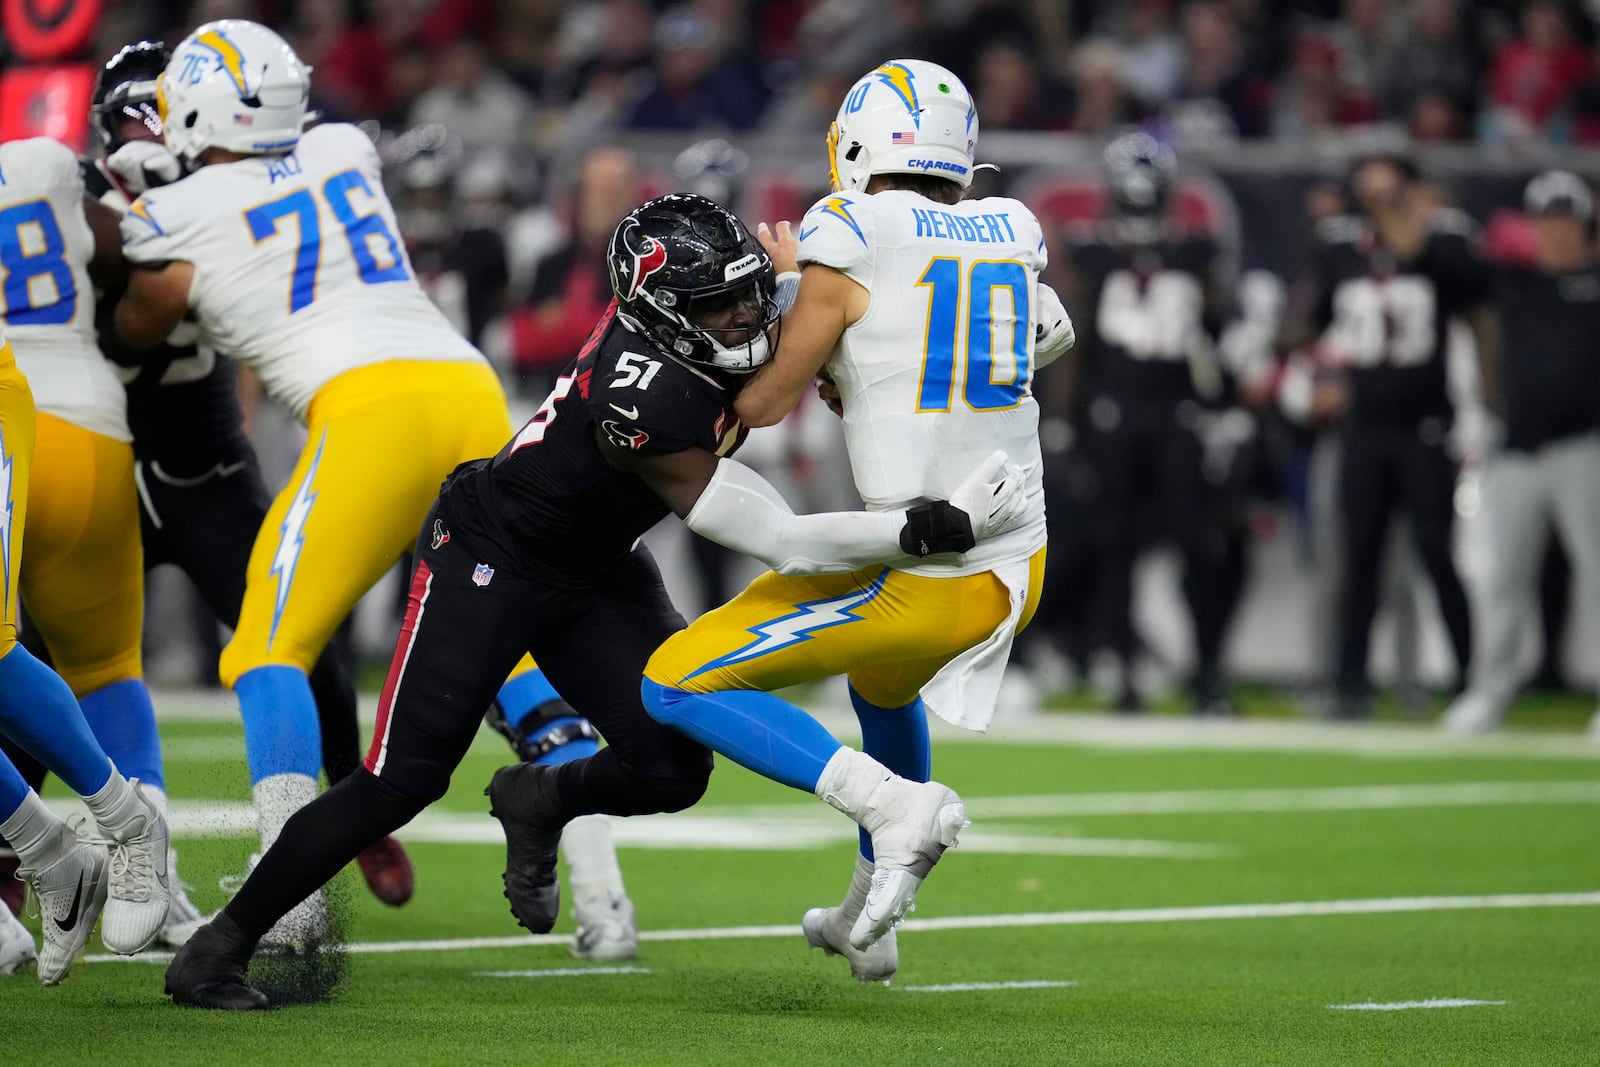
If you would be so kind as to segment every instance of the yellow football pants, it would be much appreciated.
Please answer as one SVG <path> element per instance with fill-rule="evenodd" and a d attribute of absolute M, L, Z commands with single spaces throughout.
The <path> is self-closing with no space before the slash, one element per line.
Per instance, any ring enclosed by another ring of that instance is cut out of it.
<path fill-rule="evenodd" d="M 901 707 L 916 699 L 923 686 L 953 657 L 986 639 L 1010 613 L 1010 596 L 1004 583 L 991 572 L 956 578 L 931 578 L 874 566 L 848 574 L 790 578 L 768 571 L 733 599 L 669 638 L 648 661 L 644 676 L 661 685 L 700 693 L 740 689 L 768 691 L 844 673 L 861 697 L 880 707 Z M 1018 629 L 1026 627 L 1037 608 L 1046 552 L 1042 549 L 1030 559 L 1029 586 Z"/>
<path fill-rule="evenodd" d="M 3 622 L 0 626 L 0 659 L 10 653 L 17 641 L 17 608 L 19 569 L 27 509 L 30 470 L 35 449 L 35 409 L 32 393 L 26 378 L 18 368 L 10 345 L 0 340 L 0 567 L 3 571 Z"/>
<path fill-rule="evenodd" d="M 29 550 L 20 569 L 20 598 L 50 652 L 54 667 L 79 698 L 113 683 L 142 677 L 141 643 L 144 599 L 143 557 L 131 445 L 87 430 L 42 412 L 36 421 L 36 448 L 28 492 Z"/>
<path fill-rule="evenodd" d="M 391 361 L 348 371 L 322 387 L 309 408 L 308 441 L 290 480 L 268 512 L 252 550 L 239 626 L 220 659 L 219 674 L 230 687 L 242 673 L 267 665 L 292 666 L 308 672 L 335 629 L 360 599 L 413 543 L 444 478 L 461 462 L 494 454 L 512 434 L 505 397 L 496 376 L 487 364 Z"/>

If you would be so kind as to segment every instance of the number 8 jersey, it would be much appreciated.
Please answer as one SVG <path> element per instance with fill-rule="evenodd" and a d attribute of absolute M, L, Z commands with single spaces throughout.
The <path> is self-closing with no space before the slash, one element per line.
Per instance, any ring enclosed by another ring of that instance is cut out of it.
<path fill-rule="evenodd" d="M 931 561 L 902 568 L 913 573 L 943 577 L 974 574 L 1029 557 L 1046 542 L 1037 406 L 1031 391 L 1038 277 L 1047 260 L 1040 225 L 1025 205 L 1010 198 L 985 198 L 944 205 L 906 190 L 841 194 L 824 197 L 803 218 L 799 232 L 799 261 L 833 267 L 863 286 L 871 296 L 866 313 L 844 333 L 826 368 L 841 390 L 847 448 L 857 489 L 869 510 L 885 510 L 949 496 L 967 472 L 993 450 L 1002 449 L 1027 471 L 1030 519 L 1019 528 L 981 544 L 951 563 Z"/>
<path fill-rule="evenodd" d="M 38 410 L 95 433 L 123 442 L 132 440 L 127 427 L 125 394 L 112 366 L 102 356 L 96 342 L 94 289 L 86 271 L 96 249 L 83 209 L 85 191 L 76 156 L 64 145 L 46 137 L 0 143 L 0 317 L 22 370 L 30 382 Z"/>
<path fill-rule="evenodd" d="M 481 361 L 484 357 L 454 330 L 417 284 L 399 238 L 399 228 L 382 186 L 378 156 L 370 140 L 354 126 L 329 123 L 304 132 L 294 152 L 206 166 L 173 184 L 152 190 L 133 204 L 121 223 L 126 255 L 133 264 L 155 265 L 181 259 L 196 270 L 188 301 L 207 343 L 257 372 L 270 394 L 305 420 L 310 402 L 321 386 L 346 371 L 389 360 Z"/>

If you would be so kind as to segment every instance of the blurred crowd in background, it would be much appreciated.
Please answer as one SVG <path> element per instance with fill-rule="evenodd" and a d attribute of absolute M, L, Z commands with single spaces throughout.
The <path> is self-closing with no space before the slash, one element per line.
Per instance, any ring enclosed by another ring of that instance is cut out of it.
<path fill-rule="evenodd" d="M 1038 385 L 1051 494 L 1052 571 L 1039 624 L 1020 650 L 1033 680 L 1021 703 L 1074 681 L 1097 686 L 1111 705 L 1132 710 L 1171 690 L 1198 711 L 1230 712 L 1228 673 L 1306 686 L 1308 711 L 1361 718 L 1372 710 L 1367 692 L 1339 693 L 1338 444 L 1327 423 L 1281 403 L 1282 331 L 1316 223 L 1345 209 L 1343 168 L 1369 144 L 1405 144 L 1444 154 L 1470 182 L 1428 181 L 1417 187 L 1432 209 L 1462 203 L 1504 244 L 1527 240 L 1495 231 L 1495 212 L 1518 203 L 1535 158 L 1600 146 L 1600 3 L 1347 0 L 685 0 L 204 0 L 190 2 L 108 4 L 98 36 L 103 55 L 134 38 L 174 41 L 199 21 L 244 16 L 278 27 L 313 68 L 313 104 L 326 119 L 362 122 L 379 145 L 411 258 L 436 301 L 496 365 L 526 413 L 537 404 L 611 298 L 602 253 L 616 221 L 643 198 L 674 189 L 699 192 L 739 209 L 750 223 L 797 217 L 827 186 L 823 136 L 851 82 L 887 58 L 912 55 L 948 65 L 972 88 L 983 128 L 978 157 L 1006 160 L 1002 175 L 980 175 L 979 189 L 1019 196 L 1040 214 L 1056 242 L 1048 275 L 1080 323 L 1095 310 L 1075 303 L 1074 247 L 1108 210 L 1099 153 L 1108 140 L 1137 127 L 1177 153 L 1183 176 L 1171 208 L 1187 227 L 1211 234 L 1227 301 L 1209 329 L 1229 388 L 1201 414 L 1182 413 L 1207 489 L 1187 501 L 1152 472 L 1112 474 L 1087 440 L 1097 431 L 1092 391 L 1063 371 Z M 1374 670 L 1417 713 L 1464 683 L 1415 551 L 1397 525 L 1381 576 Z M 753 435 L 746 452 L 801 510 L 855 506 L 838 433 L 821 404 L 809 404 L 782 426 Z M 1484 573 L 1476 474 L 1490 445 L 1474 383 L 1470 337 L 1451 356 L 1458 414 L 1450 448 L 1463 473 L 1454 501 L 1462 573 L 1469 587 Z M 214 678 L 215 631 L 177 582 L 153 581 L 151 676 L 171 684 Z M 657 549 L 686 616 L 723 602 L 754 567 L 681 531 L 660 531 Z M 1556 541 L 1543 569 L 1542 622 L 1524 667 L 1555 688 L 1591 671 L 1568 622 L 1571 575 Z M 268 475 L 287 475 L 300 441 L 292 421 L 263 401 L 249 415 Z M 385 592 L 365 604 L 357 642 L 375 662 L 387 658 L 395 599 Z M 1108 504 L 1104 487 L 1112 477 L 1132 478 L 1136 508 Z"/>
<path fill-rule="evenodd" d="M 150 0 L 111 12 L 108 33 L 171 38 L 199 21 L 238 15 L 279 27 L 317 72 L 315 102 L 332 118 L 374 118 L 392 128 L 443 121 L 468 144 L 549 150 L 618 129 L 762 131 L 815 137 L 854 78 L 889 55 L 916 55 L 955 70 L 974 92 L 985 129 L 1067 131 L 1096 136 L 1133 121 L 1167 127 L 1178 143 L 1226 138 L 1302 140 L 1377 122 L 1403 126 L 1419 141 L 1515 144 L 1537 139 L 1576 144 L 1600 144 L 1600 71 L 1595 62 L 1595 3 L 1540 0 L 739 0 L 203 0 L 193 4 Z"/>

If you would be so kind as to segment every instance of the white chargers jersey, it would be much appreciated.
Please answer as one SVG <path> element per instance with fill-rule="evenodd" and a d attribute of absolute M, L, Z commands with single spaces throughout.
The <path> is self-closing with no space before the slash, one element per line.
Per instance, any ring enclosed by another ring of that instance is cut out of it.
<path fill-rule="evenodd" d="M 1021 527 L 983 543 L 954 562 L 928 562 L 904 568 L 913 573 L 944 577 L 971 574 L 1027 558 L 1046 543 L 1038 407 L 1031 393 L 1038 277 L 1047 260 L 1040 225 L 1029 209 L 1012 198 L 984 198 L 945 206 L 906 190 L 838 194 L 823 198 L 803 218 L 799 232 L 799 261 L 836 268 L 867 289 L 871 300 L 863 317 L 845 331 L 826 368 L 841 390 L 847 447 L 858 492 L 869 510 L 886 510 L 947 497 L 982 459 L 999 448 L 1026 471 L 1030 517 Z"/>
<path fill-rule="evenodd" d="M 269 393 L 303 420 L 320 387 L 346 371 L 386 361 L 480 361 L 485 358 L 452 327 L 419 287 L 402 244 L 394 212 L 384 192 L 376 150 L 364 133 L 348 124 L 326 124 L 304 132 L 294 152 L 206 166 L 172 184 L 151 190 L 132 205 L 121 223 L 125 254 L 135 264 L 187 261 L 195 268 L 188 304 L 200 327 L 200 341 L 254 370 Z"/>
<path fill-rule="evenodd" d="M 83 210 L 85 190 L 75 154 L 63 144 L 46 137 L 0 143 L 0 312 L 19 366 L 29 381 L 37 409 L 86 430 L 124 442 L 131 441 L 126 419 L 126 397 L 113 367 L 99 352 L 95 325 L 96 293 L 86 270 L 94 254 L 94 240 Z"/>

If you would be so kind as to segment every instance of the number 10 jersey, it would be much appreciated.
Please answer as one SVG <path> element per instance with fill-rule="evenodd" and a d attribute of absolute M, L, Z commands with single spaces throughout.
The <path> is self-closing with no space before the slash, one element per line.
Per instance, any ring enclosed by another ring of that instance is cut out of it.
<path fill-rule="evenodd" d="M 305 420 L 312 398 L 324 384 L 348 370 L 391 360 L 446 362 L 484 360 L 450 325 L 417 284 L 399 236 L 399 227 L 383 188 L 377 151 L 361 130 L 343 123 L 308 129 L 293 152 L 206 166 L 173 184 L 149 191 L 133 204 L 122 223 L 125 252 L 131 263 L 149 265 L 186 260 L 196 270 L 188 300 L 206 342 L 259 374 L 269 393 Z"/>
<path fill-rule="evenodd" d="M 886 510 L 950 496 L 964 476 L 990 452 L 1001 448 L 1027 472 L 1029 519 L 1023 525 L 960 556 L 903 567 L 914 574 L 943 577 L 980 573 L 1001 564 L 1027 559 L 1046 542 L 1037 405 L 1031 393 L 1038 277 L 1047 260 L 1040 224 L 1025 205 L 1010 198 L 983 198 L 946 206 L 906 190 L 843 194 L 825 196 L 802 219 L 798 260 L 837 269 L 868 290 L 868 311 L 844 333 L 826 368 L 841 390 L 847 448 L 857 489 L 869 510 Z"/>

